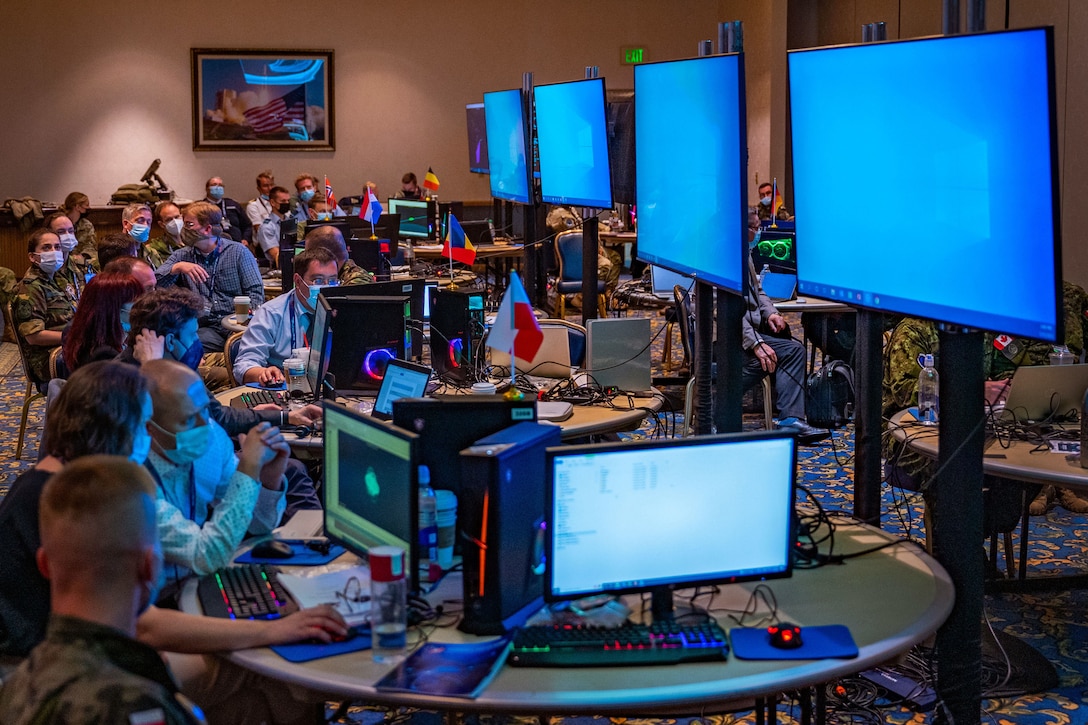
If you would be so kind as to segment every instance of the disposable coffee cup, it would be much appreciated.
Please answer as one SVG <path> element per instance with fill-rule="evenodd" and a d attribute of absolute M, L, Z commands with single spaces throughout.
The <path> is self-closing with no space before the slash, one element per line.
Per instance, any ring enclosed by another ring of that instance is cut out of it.
<path fill-rule="evenodd" d="M 248 320 L 250 312 L 250 296 L 236 296 L 234 299 L 235 317 L 237 322 L 243 322 Z"/>
<path fill-rule="evenodd" d="M 439 489 L 435 491 L 436 505 L 437 549 L 437 564 L 445 571 L 450 569 L 453 564 L 453 553 L 456 535 L 457 496 L 452 492 L 447 490 Z"/>
<path fill-rule="evenodd" d="M 473 394 L 496 394 L 497 388 L 495 383 L 483 382 L 472 383 L 471 390 Z"/>

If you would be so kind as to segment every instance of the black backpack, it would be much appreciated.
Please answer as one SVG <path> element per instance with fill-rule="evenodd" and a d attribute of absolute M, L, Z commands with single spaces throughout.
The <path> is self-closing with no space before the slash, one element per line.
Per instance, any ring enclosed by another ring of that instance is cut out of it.
<path fill-rule="evenodd" d="M 855 397 L 853 372 L 849 365 L 841 361 L 835 360 L 824 365 L 809 376 L 806 388 L 806 417 L 808 424 L 814 427 L 836 429 L 851 421 Z"/>

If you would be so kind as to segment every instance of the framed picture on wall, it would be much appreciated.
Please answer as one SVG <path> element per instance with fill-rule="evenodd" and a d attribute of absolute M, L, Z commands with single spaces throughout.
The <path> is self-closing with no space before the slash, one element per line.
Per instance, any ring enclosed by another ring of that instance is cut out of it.
<path fill-rule="evenodd" d="M 193 150 L 318 150 L 334 150 L 333 51 L 192 49 Z"/>

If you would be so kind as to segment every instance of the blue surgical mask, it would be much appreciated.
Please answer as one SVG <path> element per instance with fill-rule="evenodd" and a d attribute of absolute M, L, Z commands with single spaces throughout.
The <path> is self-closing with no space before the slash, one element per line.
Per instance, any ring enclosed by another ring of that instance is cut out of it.
<path fill-rule="evenodd" d="M 128 459 L 139 465 L 143 465 L 146 460 L 151 447 L 151 436 L 147 431 L 145 426 L 138 428 L 134 435 L 132 449 Z"/>
<path fill-rule="evenodd" d="M 299 194 L 299 198 L 302 202 L 307 203 L 315 196 L 315 189 L 303 189 Z"/>
<path fill-rule="evenodd" d="M 260 196 L 260 198 L 267 201 L 268 199 L 269 201 L 269 195 L 265 193 L 261 193 Z"/>
<path fill-rule="evenodd" d="M 307 302 L 308 306 L 311 310 L 315 310 L 318 303 L 318 298 L 322 289 L 326 287 L 331 287 L 338 286 L 335 284 L 326 284 L 324 285 L 315 284 L 311 285 L 308 285 L 308 298 Z"/>
<path fill-rule="evenodd" d="M 183 351 L 180 355 L 175 353 L 171 350 L 170 354 L 177 361 L 195 371 L 198 368 L 204 353 L 201 339 L 196 338 L 190 346 Z M 175 337 L 175 343 L 177 342 Z"/>
<path fill-rule="evenodd" d="M 317 215 L 317 221 L 332 221 L 332 214 L 329 212 L 319 212 Z"/>
<path fill-rule="evenodd" d="M 38 265 L 42 271 L 48 275 L 54 274 L 63 265 L 63 253 L 58 249 L 53 251 L 47 251 L 38 253 L 39 260 Z"/>
<path fill-rule="evenodd" d="M 187 465 L 202 457 L 208 450 L 211 440 L 211 429 L 209 423 L 175 433 L 168 432 L 152 420 L 151 425 L 155 426 L 160 432 L 174 439 L 174 447 L 170 449 L 164 449 L 163 454 L 169 460 L 178 465 Z"/>
<path fill-rule="evenodd" d="M 218 201 L 223 198 L 225 191 L 223 185 L 214 185 L 208 188 L 208 198 Z"/>
<path fill-rule="evenodd" d="M 772 196 L 768 195 L 769 196 L 764 196 L 760 198 L 760 203 L 764 206 L 769 206 L 772 200 Z"/>
<path fill-rule="evenodd" d="M 145 243 L 149 239 L 150 226 L 145 224 L 137 223 L 132 226 L 130 233 L 132 238 L 141 243 Z"/>

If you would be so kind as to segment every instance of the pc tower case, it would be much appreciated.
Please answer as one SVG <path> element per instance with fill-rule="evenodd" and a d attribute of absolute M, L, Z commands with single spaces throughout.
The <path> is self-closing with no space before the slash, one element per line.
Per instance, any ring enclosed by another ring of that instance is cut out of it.
<path fill-rule="evenodd" d="M 332 344 L 328 371 L 333 387 L 338 390 L 377 391 L 381 384 L 388 361 L 394 358 L 405 359 L 405 351 L 411 349 L 410 331 L 407 325 L 410 305 L 409 297 L 349 296 L 327 298 L 334 314 L 331 324 Z"/>
<path fill-rule="evenodd" d="M 461 452 L 462 482 L 458 509 L 463 558 L 464 613 L 459 629 L 474 634 L 501 634 L 521 624 L 543 604 L 545 493 L 547 482 L 545 448 L 561 444 L 560 429 L 556 426 L 525 422 L 519 423 L 478 441 Z"/>
<path fill-rule="evenodd" d="M 474 369 L 475 354 L 484 331 L 484 293 L 475 290 L 465 291 L 436 288 L 430 290 L 430 335 L 431 365 L 440 377 L 457 382 L 466 382 L 475 379 Z"/>

